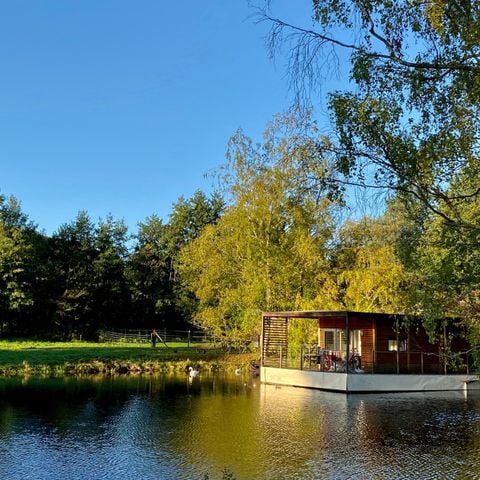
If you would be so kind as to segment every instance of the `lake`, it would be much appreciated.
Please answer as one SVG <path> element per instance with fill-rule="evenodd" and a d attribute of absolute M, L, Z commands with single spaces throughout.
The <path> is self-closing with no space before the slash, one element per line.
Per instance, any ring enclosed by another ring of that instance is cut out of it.
<path fill-rule="evenodd" d="M 246 375 L 236 376 L 201 372 L 191 383 L 183 373 L 172 376 L 130 376 L 45 379 L 0 379 L 0 479 L 44 479 L 53 480 L 98 479 L 255 479 L 373 479 L 480 478 L 480 391 L 437 393 L 347 395 L 288 387 L 261 385 L 258 379 Z"/>

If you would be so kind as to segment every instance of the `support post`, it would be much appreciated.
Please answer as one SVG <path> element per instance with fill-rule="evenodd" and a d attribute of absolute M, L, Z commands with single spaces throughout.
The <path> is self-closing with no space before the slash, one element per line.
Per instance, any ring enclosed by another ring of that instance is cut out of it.
<path fill-rule="evenodd" d="M 348 312 L 346 312 L 345 322 L 346 326 L 346 373 L 348 374 L 349 369 L 350 353 L 350 338 L 349 319 Z"/>
<path fill-rule="evenodd" d="M 399 332 L 398 319 L 396 315 L 395 314 L 395 318 L 396 338 L 396 342 L 397 346 L 396 351 L 396 373 L 398 374 L 400 373 L 399 354 L 400 345 L 399 338 Z"/>
<path fill-rule="evenodd" d="M 407 346 L 406 344 L 407 350 L 407 372 L 410 373 L 411 367 L 410 345 L 410 321 L 408 325 L 407 340 Z"/>
<path fill-rule="evenodd" d="M 447 375 L 447 338 L 446 325 L 444 325 L 443 330 L 444 344 L 443 355 L 444 371 L 444 375 Z"/>

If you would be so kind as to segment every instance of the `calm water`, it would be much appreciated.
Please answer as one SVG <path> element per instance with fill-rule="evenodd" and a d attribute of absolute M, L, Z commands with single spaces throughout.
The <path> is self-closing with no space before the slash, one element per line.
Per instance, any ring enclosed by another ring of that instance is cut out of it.
<path fill-rule="evenodd" d="M 480 478 L 480 392 L 431 394 L 344 395 L 295 388 L 266 386 L 247 376 L 231 378 L 202 374 L 189 385 L 186 376 L 164 377 L 140 377 L 34 380 L 0 380 L 0 479 L 204 479 L 207 472 L 210 480 L 219 479 L 226 466 L 238 479 L 373 479 Z"/>

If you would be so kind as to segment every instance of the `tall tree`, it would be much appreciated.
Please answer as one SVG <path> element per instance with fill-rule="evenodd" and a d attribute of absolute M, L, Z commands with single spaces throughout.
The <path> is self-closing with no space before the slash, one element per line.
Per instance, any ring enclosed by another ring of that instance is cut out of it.
<path fill-rule="evenodd" d="M 164 224 L 157 216 L 153 215 L 140 224 L 137 236 L 137 243 L 130 261 L 130 274 L 134 284 L 134 295 L 136 312 L 141 312 L 151 326 L 180 326 L 184 327 L 191 318 L 195 304 L 194 297 L 182 281 L 181 275 L 177 272 L 177 262 L 179 251 L 190 242 L 199 236 L 201 232 L 207 225 L 214 224 L 222 214 L 224 207 L 223 199 L 218 193 L 214 193 L 209 197 L 200 191 L 196 191 L 190 199 L 181 198 L 174 204 L 168 223 Z"/>
<path fill-rule="evenodd" d="M 137 242 L 128 263 L 128 270 L 131 283 L 133 301 L 134 317 L 142 319 L 151 329 L 165 324 L 171 303 L 169 284 L 170 263 L 168 258 L 167 251 L 165 230 L 167 226 L 156 215 L 152 215 L 139 225 L 136 237 Z"/>
<path fill-rule="evenodd" d="M 272 22 L 271 45 L 273 53 L 280 44 L 290 42 L 290 75 L 298 93 L 319 86 L 326 73 L 324 69 L 332 66 L 328 59 L 350 55 L 350 76 L 354 83 L 352 90 L 331 92 L 328 105 L 336 128 L 335 136 L 319 142 L 319 148 L 332 164 L 327 180 L 338 193 L 338 185 L 354 184 L 392 190 L 409 202 L 421 202 L 432 212 L 454 225 L 479 229 L 479 221 L 463 214 L 462 203 L 480 195 L 480 163 L 478 158 L 480 133 L 480 70 L 478 46 L 480 42 L 480 5 L 475 0 L 453 1 L 434 0 L 427 2 L 404 0 L 393 2 L 386 0 L 368 1 L 313 0 L 309 27 L 288 24 L 264 10 L 260 18 Z M 467 190 L 457 191 L 450 189 L 452 179 L 464 174 L 476 179 Z"/>
<path fill-rule="evenodd" d="M 128 236 L 127 228 L 123 222 L 114 220 L 111 216 L 99 221 L 97 226 L 92 222 L 88 214 L 82 211 L 77 216 L 73 222 L 61 226 L 51 239 L 51 260 L 53 264 L 53 278 L 51 295 L 55 302 L 55 328 L 59 335 L 69 337 L 82 335 L 95 336 L 100 329 L 106 326 L 126 326 L 130 318 L 130 289 L 125 271 L 128 252 L 127 248 Z"/>
<path fill-rule="evenodd" d="M 13 196 L 7 198 L 0 194 L 0 332 L 5 333 L 25 332 L 36 326 L 30 325 L 35 295 L 35 287 L 39 280 L 41 266 L 38 261 L 37 250 L 41 236 L 36 232 L 36 228 L 22 211 L 19 201 Z"/>
<path fill-rule="evenodd" d="M 416 285 L 411 300 L 416 308 L 420 310 L 433 326 L 436 320 L 446 314 L 452 317 L 462 317 L 468 325 L 472 343 L 480 343 L 480 230 L 467 227 L 457 228 L 443 218 L 435 217 L 428 220 L 420 237 L 418 247 L 412 256 L 410 265 L 416 279 Z M 462 204 L 462 216 L 470 222 L 476 222 L 480 214 L 480 198 L 472 197 Z M 457 179 L 451 186 L 456 191 L 469 191 L 475 178 L 465 176 Z"/>
<path fill-rule="evenodd" d="M 106 219 L 100 220 L 95 231 L 95 257 L 93 261 L 93 275 L 92 280 L 94 309 L 93 321 L 97 329 L 106 326 L 123 326 L 128 325 L 130 318 L 130 290 L 126 273 L 126 264 L 128 253 L 127 243 L 129 239 L 127 227 L 123 221 L 115 220 L 110 214 Z"/>
<path fill-rule="evenodd" d="M 223 214 L 225 203 L 222 196 L 219 192 L 215 192 L 208 197 L 202 191 L 196 191 L 190 199 L 181 198 L 174 204 L 165 233 L 166 252 L 169 269 L 169 286 L 171 302 L 174 306 L 177 316 L 189 321 L 194 313 L 195 307 L 195 299 L 191 291 L 186 285 L 177 271 L 179 253 L 183 247 L 197 238 L 206 226 L 215 224 Z"/>
<path fill-rule="evenodd" d="M 332 188 L 332 193 L 341 196 L 349 184 L 388 192 L 402 201 L 417 224 L 415 241 L 404 258 L 404 265 L 417 280 L 416 294 L 411 297 L 414 311 L 430 318 L 446 313 L 468 315 L 474 338 L 479 338 L 480 313 L 477 308 L 478 276 L 475 266 L 480 235 L 480 216 L 474 214 L 480 200 L 480 4 L 474 0 L 456 1 L 433 0 L 426 2 L 369 0 L 313 0 L 307 26 L 293 25 L 274 17 L 267 8 L 259 16 L 271 24 L 270 48 L 273 55 L 278 47 L 287 43 L 290 47 L 289 70 L 293 85 L 299 97 L 318 88 L 332 63 L 329 59 L 349 59 L 350 87 L 329 93 L 328 105 L 334 127 L 333 135 L 318 142 L 318 150 L 329 165 L 320 181 Z"/>
<path fill-rule="evenodd" d="M 333 228 L 331 203 L 312 190 L 305 190 L 303 183 L 296 181 L 304 173 L 299 159 L 308 154 L 312 134 L 317 133 L 309 115 L 299 115 L 277 116 L 265 132 L 263 145 L 256 145 L 240 131 L 234 135 L 229 145 L 228 157 L 230 161 L 222 173 L 231 201 L 225 213 L 216 225 L 208 226 L 197 239 L 187 245 L 181 252 L 181 274 L 198 299 L 198 308 L 194 319 L 197 324 L 232 342 L 242 343 L 258 332 L 260 312 L 264 310 L 299 308 L 315 296 L 326 273 L 327 246 Z"/>
<path fill-rule="evenodd" d="M 92 281 L 94 277 L 94 270 L 93 263 L 97 255 L 97 251 L 95 247 L 95 227 L 87 213 L 82 211 L 77 216 L 73 222 L 61 226 L 53 235 L 51 239 L 56 291 L 52 295 L 56 302 L 55 320 L 56 330 L 62 332 L 66 338 L 83 333 L 85 328 L 93 328 L 94 304 Z"/>
<path fill-rule="evenodd" d="M 407 292 L 407 274 L 398 253 L 400 231 L 397 219 L 393 216 L 391 211 L 387 211 L 382 217 L 376 219 L 365 217 L 355 222 L 347 222 L 340 231 L 340 241 L 334 254 L 336 263 L 335 268 L 337 275 L 336 279 L 343 308 L 357 311 L 398 313 L 404 311 Z"/>
<path fill-rule="evenodd" d="M 206 225 L 213 224 L 219 219 L 225 206 L 224 200 L 218 192 L 214 192 L 209 199 L 202 191 L 197 190 L 191 198 L 186 199 L 182 196 L 173 206 L 173 210 L 169 217 L 169 221 L 164 233 L 166 253 L 169 258 L 170 279 L 174 281 L 176 276 L 175 267 L 175 260 L 178 253 L 182 248 L 197 237 Z"/>

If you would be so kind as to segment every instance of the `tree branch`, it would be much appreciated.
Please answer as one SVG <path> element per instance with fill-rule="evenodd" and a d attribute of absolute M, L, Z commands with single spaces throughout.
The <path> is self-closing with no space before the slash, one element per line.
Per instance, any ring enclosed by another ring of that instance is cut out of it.
<path fill-rule="evenodd" d="M 278 30 L 271 37 L 276 37 L 280 31 L 286 28 L 305 36 L 309 36 L 324 43 L 328 43 L 339 47 L 358 52 L 369 58 L 388 60 L 401 65 L 412 69 L 427 70 L 449 70 L 473 72 L 480 72 L 480 67 L 476 64 L 452 62 L 447 63 L 437 62 L 412 62 L 404 59 L 395 53 L 393 45 L 376 31 L 374 23 L 367 11 L 365 13 L 370 25 L 369 32 L 382 43 L 384 44 L 389 53 L 387 54 L 369 51 L 358 45 L 351 43 L 344 42 L 331 36 L 325 35 L 310 29 L 305 29 L 286 22 L 262 12 L 257 23 L 268 21 L 273 23 Z M 465 57 L 465 62 L 471 61 L 471 58 Z"/>

